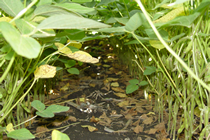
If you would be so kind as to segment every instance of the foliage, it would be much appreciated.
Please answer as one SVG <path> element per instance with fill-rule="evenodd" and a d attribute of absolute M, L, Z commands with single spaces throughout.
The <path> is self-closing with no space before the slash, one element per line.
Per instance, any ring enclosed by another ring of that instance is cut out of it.
<path fill-rule="evenodd" d="M 170 0 L 146 0 L 142 1 L 124 0 L 103 0 L 99 1 L 83 0 L 62 1 L 58 0 L 35 0 L 30 3 L 19 0 L 14 1 L 1 1 L 0 6 L 2 13 L 0 20 L 0 45 L 1 61 L 0 96 L 2 108 L 0 112 L 0 125 L 7 126 L 6 122 L 11 122 L 12 110 L 16 108 L 25 112 L 31 109 L 30 103 L 23 100 L 25 97 L 30 98 L 29 92 L 33 89 L 33 96 L 38 100 L 37 91 L 44 92 L 43 82 L 45 83 L 41 78 L 49 78 L 54 77 L 56 70 L 51 65 L 58 67 L 65 67 L 67 71 L 73 74 L 78 74 L 79 70 L 73 67 L 79 61 L 90 63 L 97 63 L 97 59 L 85 52 L 75 45 L 85 41 L 109 37 L 109 41 L 110 45 L 115 46 L 114 50 L 125 63 L 130 67 L 130 71 L 132 75 L 143 81 L 147 80 L 148 85 L 144 90 L 148 92 L 156 93 L 157 110 L 160 114 L 160 121 L 163 121 L 164 104 L 169 107 L 169 117 L 173 121 L 169 120 L 168 126 L 173 125 L 167 128 L 175 140 L 176 125 L 178 117 L 182 117 L 178 131 L 179 136 L 183 131 L 189 140 L 198 128 L 201 132 L 200 140 L 204 137 L 208 137 L 209 95 L 210 90 L 209 83 L 209 61 L 210 57 L 209 42 L 209 6 L 210 0 L 195 1 L 177 0 L 173 2 Z M 139 80 L 132 80 L 126 90 L 127 94 L 133 92 L 145 83 L 139 83 Z M 200 109 L 199 124 L 195 129 L 193 124 L 195 120 L 194 109 L 197 105 Z M 47 110 L 44 105 L 37 106 L 39 115 L 45 114 Z M 23 121 L 25 117 L 19 117 L 20 112 L 17 111 L 17 118 L 18 122 Z M 42 69 L 38 76 L 33 72 L 37 70 Z M 52 75 L 47 75 L 44 71 L 50 71 Z M 180 116 L 178 116 L 178 111 L 185 112 Z M 91 34 L 92 31 L 97 32 L 96 36 Z M 67 57 L 76 60 L 65 60 Z M 38 98 L 43 100 L 43 94 Z M 63 65 L 57 62 L 63 62 Z"/>

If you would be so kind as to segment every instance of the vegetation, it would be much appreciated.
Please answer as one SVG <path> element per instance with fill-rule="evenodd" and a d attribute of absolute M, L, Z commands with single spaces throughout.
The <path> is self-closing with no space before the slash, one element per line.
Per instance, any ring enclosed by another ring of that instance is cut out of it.
<path fill-rule="evenodd" d="M 0 114 L 1 138 L 4 131 L 10 138 L 23 139 L 16 134 L 24 133 L 25 138 L 29 139 L 34 137 L 27 129 L 19 127 L 24 127 L 23 122 L 32 116 L 31 108 L 33 107 L 38 110 L 36 114 L 43 117 L 53 117 L 54 113 L 64 111 L 68 108 L 57 106 L 57 110 L 53 110 L 51 106 L 45 109 L 45 105 L 39 102 L 44 100 L 45 93 L 54 82 L 45 78 L 53 78 L 56 72 L 65 69 L 72 74 L 79 74 L 79 70 L 73 67 L 77 64 L 82 65 L 82 63 L 97 63 L 98 59 L 81 50 L 81 43 L 90 40 L 107 38 L 112 46 L 115 46 L 114 51 L 123 61 L 129 64 L 130 72 L 135 79 L 130 81 L 130 85 L 127 87 L 126 92 L 131 93 L 143 85 L 145 94 L 154 94 L 156 101 L 156 110 L 160 115 L 159 122 L 163 121 L 163 113 L 168 106 L 169 114 L 168 131 L 173 139 L 182 133 L 185 133 L 185 139 L 190 139 L 195 131 L 200 131 L 200 139 L 209 138 L 209 115 L 210 101 L 209 97 L 210 87 L 209 88 L 210 76 L 209 64 L 210 56 L 210 31 L 209 0 L 175 0 L 141 0 L 70 0 L 19 0 L 13 1 L 5 0 L 0 3 L 1 14 L 0 23 L 0 57 L 1 74 L 0 83 L 0 99 L 1 107 Z M 58 131 L 54 131 L 53 135 L 67 137 Z M 16 111 L 17 117 L 17 122 L 13 116 L 12 111 Z M 181 117 L 182 121 L 177 122 L 177 117 Z M 196 124 L 196 118 L 200 118 L 198 124 Z M 14 130 L 15 126 L 19 128 Z M 178 122 L 179 128 L 176 127 Z M 70 58 L 75 60 L 67 60 Z M 33 101 L 31 104 L 31 96 Z M 182 112 L 181 116 L 178 112 Z"/>

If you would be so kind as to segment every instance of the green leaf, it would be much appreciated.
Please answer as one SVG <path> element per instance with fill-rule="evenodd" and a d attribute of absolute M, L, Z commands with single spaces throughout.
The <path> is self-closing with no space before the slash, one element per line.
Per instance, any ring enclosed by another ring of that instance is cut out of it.
<path fill-rule="evenodd" d="M 52 140 L 70 140 L 70 138 L 68 137 L 69 136 L 57 130 L 53 130 L 52 133 Z"/>
<path fill-rule="evenodd" d="M 167 27 L 172 26 L 184 26 L 189 28 L 189 26 L 190 28 L 192 24 L 197 18 L 200 14 L 201 13 L 195 13 L 193 14 L 192 14 L 188 16 L 181 16 L 175 18 L 175 19 L 168 21 L 170 22 L 162 23 L 155 23 L 156 26 L 166 27 L 167 25 Z"/>
<path fill-rule="evenodd" d="M 64 9 L 60 8 L 56 6 L 50 5 L 42 5 L 38 7 L 37 7 L 34 12 L 34 16 L 33 14 L 34 18 L 36 16 L 42 16 L 40 15 L 45 16 L 51 16 L 56 15 L 67 14 L 71 14 L 76 15 L 75 13 L 69 12 Z"/>
<path fill-rule="evenodd" d="M 68 68 L 69 68 L 75 65 L 76 63 L 76 61 L 74 60 L 69 60 L 65 63 L 65 67 Z"/>
<path fill-rule="evenodd" d="M 136 30 L 136 29 L 142 25 L 142 22 L 145 22 L 144 19 L 143 15 L 144 17 L 143 13 L 137 13 L 133 15 L 126 24 L 125 29 L 130 32 L 132 32 Z"/>
<path fill-rule="evenodd" d="M 95 10 L 92 8 L 90 8 L 79 5 L 81 4 L 73 3 L 59 3 L 54 5 L 59 7 L 62 8 L 63 8 L 67 10 L 80 13 L 85 13 L 92 12 Z"/>
<path fill-rule="evenodd" d="M 115 32 L 113 33 L 118 32 L 124 32 L 122 33 L 126 32 L 125 28 L 123 27 L 113 27 L 109 28 L 105 28 L 97 30 L 99 32 L 105 32 L 110 33 Z"/>
<path fill-rule="evenodd" d="M 36 137 L 30 133 L 30 131 L 25 128 L 23 128 L 21 129 L 15 130 L 10 132 L 10 133 L 7 134 L 7 137 L 15 139 L 33 139 Z"/>
<path fill-rule="evenodd" d="M 24 9 L 24 7 L 21 1 L 22 0 L 0 0 L 0 8 L 5 12 L 10 15 L 14 17 L 23 9 Z"/>
<path fill-rule="evenodd" d="M 36 112 L 36 115 L 46 118 L 50 118 L 54 117 L 54 113 L 50 110 L 42 110 L 44 111 L 40 111 Z"/>
<path fill-rule="evenodd" d="M 51 4 L 52 2 L 52 0 L 39 0 L 37 4 L 36 5 L 37 7 L 43 5 L 47 4 Z"/>
<path fill-rule="evenodd" d="M 135 79 L 133 79 L 128 81 L 130 82 L 128 83 L 133 84 L 139 84 L 139 80 Z"/>
<path fill-rule="evenodd" d="M 126 93 L 129 94 L 137 90 L 139 87 L 140 86 L 136 85 L 130 84 L 132 85 L 128 85 L 126 88 Z"/>
<path fill-rule="evenodd" d="M 161 49 L 160 50 L 166 47 L 158 40 L 149 40 L 150 45 L 155 48 L 157 49 Z"/>
<path fill-rule="evenodd" d="M 146 66 L 146 70 L 144 71 L 143 75 L 150 75 L 155 72 L 156 72 L 156 67 L 151 66 L 153 67 Z"/>
<path fill-rule="evenodd" d="M 96 28 L 106 28 L 111 26 L 109 25 L 107 25 L 90 19 L 76 16 L 72 15 L 56 15 L 48 18 L 41 22 L 37 27 L 39 29 L 79 29 Z"/>
<path fill-rule="evenodd" d="M 4 37 L 14 50 L 16 53 L 22 56 L 26 57 L 30 59 L 31 58 L 36 58 L 38 55 L 40 51 L 41 47 L 39 43 L 34 39 L 30 37 L 23 35 L 20 34 L 16 28 L 9 23 L 7 22 L 0 22 L 0 29 Z"/>
<path fill-rule="evenodd" d="M 27 113 L 31 113 L 31 110 L 27 108 L 29 107 L 25 106 L 22 102 L 21 105 L 23 108 Z"/>
<path fill-rule="evenodd" d="M 39 111 L 43 111 L 45 109 L 45 105 L 40 101 L 38 100 L 34 100 L 31 104 L 31 106 L 35 108 L 35 109 Z"/>
<path fill-rule="evenodd" d="M 67 70 L 68 72 L 72 74 L 76 74 L 79 75 L 79 70 L 76 68 L 71 68 Z"/>
<path fill-rule="evenodd" d="M 50 105 L 49 108 L 48 106 L 46 110 L 48 111 L 52 111 L 50 112 L 56 113 L 65 112 L 69 110 L 69 107 L 58 105 Z"/>
<path fill-rule="evenodd" d="M 139 86 L 143 86 L 148 85 L 148 82 L 146 81 L 141 81 L 139 84 Z"/>

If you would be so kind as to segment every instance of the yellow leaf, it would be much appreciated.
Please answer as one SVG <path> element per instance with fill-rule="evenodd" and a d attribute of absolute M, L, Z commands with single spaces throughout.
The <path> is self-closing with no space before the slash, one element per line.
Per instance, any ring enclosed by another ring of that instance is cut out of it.
<path fill-rule="evenodd" d="M 71 42 L 72 43 L 68 44 L 68 46 L 72 46 L 79 49 L 83 46 L 82 45 L 81 43 L 76 41 L 72 41 L 68 40 L 67 43 Z"/>
<path fill-rule="evenodd" d="M 111 85 L 113 87 L 119 87 L 119 83 L 117 82 L 112 82 Z"/>
<path fill-rule="evenodd" d="M 56 72 L 56 67 L 48 65 L 42 65 L 36 69 L 34 73 L 36 79 L 43 78 L 53 78 L 55 76 Z"/>
<path fill-rule="evenodd" d="M 57 130 L 53 130 L 52 133 L 52 140 L 70 140 L 70 139 L 67 134 L 65 134 Z"/>
<path fill-rule="evenodd" d="M 123 98 L 127 97 L 127 95 L 123 93 L 113 93 L 117 96 Z"/>
<path fill-rule="evenodd" d="M 62 44 L 60 43 L 55 43 L 55 44 L 59 51 L 60 52 L 64 54 L 70 58 L 74 59 L 78 61 L 80 61 L 86 63 L 97 63 L 100 61 L 96 58 L 92 57 L 89 53 L 82 51 L 77 51 L 73 53 L 72 53 L 71 49 L 70 49 Z"/>
<path fill-rule="evenodd" d="M 0 19 L 0 23 L 2 21 L 10 22 L 12 19 L 8 17 L 1 17 Z M 10 23 L 15 26 L 15 22 Z"/>
<path fill-rule="evenodd" d="M 97 63 L 100 61 L 98 59 L 93 57 L 89 54 L 87 52 L 81 51 L 77 51 L 73 53 L 69 53 L 67 56 L 78 61 L 84 62 L 87 63 Z"/>
<path fill-rule="evenodd" d="M 184 13 L 184 7 L 182 6 L 179 7 L 171 11 L 162 17 L 152 22 L 155 23 L 165 23 L 171 20 Z"/>
<path fill-rule="evenodd" d="M 14 124 L 10 123 L 6 126 L 6 129 L 9 133 L 10 132 L 14 131 L 13 126 L 13 125 Z"/>
<path fill-rule="evenodd" d="M 60 43 L 55 43 L 55 45 L 58 49 L 58 51 L 62 53 L 67 55 L 71 53 L 72 53 L 71 49 L 70 49 L 64 45 Z"/>
<path fill-rule="evenodd" d="M 128 106 L 129 102 L 130 101 L 123 101 L 119 103 L 118 104 L 119 107 Z"/>
<path fill-rule="evenodd" d="M 92 126 L 88 125 L 80 125 L 83 127 L 87 127 L 90 132 L 97 131 L 98 129 Z"/>

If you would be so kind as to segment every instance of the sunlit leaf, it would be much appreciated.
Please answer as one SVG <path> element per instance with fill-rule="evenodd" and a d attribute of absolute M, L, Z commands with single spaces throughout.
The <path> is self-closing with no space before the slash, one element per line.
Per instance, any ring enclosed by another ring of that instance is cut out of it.
<path fill-rule="evenodd" d="M 142 25 L 142 22 L 145 22 L 143 16 L 144 16 L 143 13 L 137 13 L 133 15 L 126 24 L 125 29 L 130 32 L 132 32 L 136 30 L 136 29 Z"/>
<path fill-rule="evenodd" d="M 26 57 L 30 59 L 31 58 L 36 58 L 38 55 L 41 49 L 41 47 L 39 43 L 33 38 L 20 34 L 18 30 L 13 26 L 10 23 L 6 22 L 0 22 L 0 30 L 2 33 L 4 37 L 14 50 L 16 53 L 22 56 Z"/>
<path fill-rule="evenodd" d="M 14 124 L 10 123 L 6 126 L 6 129 L 9 133 L 10 132 L 14 131 L 13 126 L 13 125 Z"/>
<path fill-rule="evenodd" d="M 39 29 L 79 29 L 96 28 L 107 28 L 111 26 L 103 23 L 98 22 L 94 20 L 82 17 L 71 15 L 61 14 L 63 15 L 58 15 L 52 16 L 46 19 L 40 23 L 37 27 Z"/>
<path fill-rule="evenodd" d="M 22 0 L 0 0 L 0 8 L 8 14 L 14 17 L 15 16 L 22 10 L 24 9 L 24 7 L 21 1 Z"/>
<path fill-rule="evenodd" d="M 59 3 L 54 5 L 57 6 L 61 8 L 63 8 L 67 10 L 74 11 L 74 12 L 83 13 L 93 12 L 94 10 L 94 8 L 85 7 L 79 4 L 75 3 Z"/>
<path fill-rule="evenodd" d="M 40 66 L 35 70 L 34 75 L 36 79 L 43 78 L 53 78 L 55 76 L 56 72 L 56 67 L 48 65 L 42 65 Z"/>
<path fill-rule="evenodd" d="M 183 5 L 181 6 L 180 7 L 173 10 L 168 13 L 159 19 L 152 22 L 155 23 L 165 23 L 169 21 L 170 21 L 183 13 L 184 13 L 184 6 Z"/>
<path fill-rule="evenodd" d="M 68 46 L 72 46 L 78 49 L 79 49 L 83 46 L 82 45 L 81 43 L 76 41 L 69 40 L 66 42 L 70 44 L 68 44 Z M 71 43 L 69 43 L 69 42 L 70 42 Z"/>
<path fill-rule="evenodd" d="M 30 131 L 25 128 L 21 128 L 23 129 L 19 129 L 11 132 L 7 134 L 7 137 L 15 139 L 34 139 L 35 137 L 36 136 L 32 135 Z"/>
<path fill-rule="evenodd" d="M 68 137 L 69 136 L 57 130 L 53 130 L 52 133 L 52 140 L 70 140 L 70 138 Z"/>
<path fill-rule="evenodd" d="M 166 47 L 158 40 L 149 40 L 150 45 L 155 48 L 158 49 L 162 49 Z"/>

